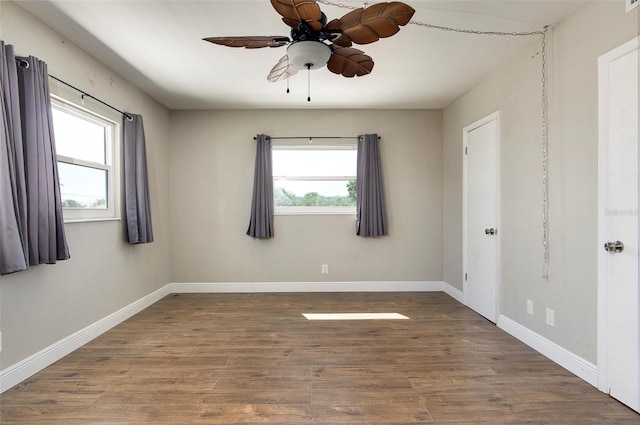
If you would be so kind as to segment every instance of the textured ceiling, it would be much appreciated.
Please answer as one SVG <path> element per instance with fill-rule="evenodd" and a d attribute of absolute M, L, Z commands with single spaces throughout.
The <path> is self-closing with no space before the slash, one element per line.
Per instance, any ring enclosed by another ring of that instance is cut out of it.
<path fill-rule="evenodd" d="M 394 36 L 369 45 L 355 46 L 374 58 L 375 66 L 371 75 L 349 79 L 333 74 L 324 68 L 310 72 L 312 102 L 307 102 L 307 72 L 300 72 L 289 80 L 291 93 L 286 94 L 286 82 L 270 83 L 265 78 L 273 66 L 286 52 L 286 48 L 268 48 L 255 50 L 233 49 L 201 41 L 203 37 L 242 35 L 289 35 L 289 30 L 267 0 L 205 0 L 197 1 L 175 0 L 151 1 L 112 0 L 98 1 L 26 1 L 17 3 L 170 109 L 247 108 L 442 108 L 467 91 L 503 62 L 516 50 L 539 41 L 539 36 L 511 37 L 464 34 L 427 28 L 409 23 Z M 584 1 L 537 1 L 515 0 L 489 1 L 446 1 L 410 0 L 405 2 L 415 9 L 414 21 L 443 26 L 487 31 L 524 32 L 541 30 L 546 25 L 553 25 L 583 5 Z M 329 20 L 345 15 L 349 10 L 337 6 L 320 4 Z M 341 4 L 360 7 L 362 2 L 341 0 Z"/>

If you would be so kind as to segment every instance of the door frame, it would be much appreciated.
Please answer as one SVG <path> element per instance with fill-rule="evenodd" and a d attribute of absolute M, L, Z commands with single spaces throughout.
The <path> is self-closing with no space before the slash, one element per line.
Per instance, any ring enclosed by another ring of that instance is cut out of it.
<path fill-rule="evenodd" d="M 608 120 L 607 108 L 608 104 L 608 78 L 607 65 L 612 61 L 640 47 L 640 36 L 639 36 L 598 57 L 598 191 L 597 254 L 597 353 L 598 389 L 609 394 L 609 374 L 607 358 L 609 353 L 608 340 L 608 324 L 609 316 L 608 312 L 607 267 L 608 254 L 603 250 L 601 241 L 606 240 L 606 216 L 605 211 L 606 171 L 608 140 L 607 126 Z"/>
<path fill-rule="evenodd" d="M 466 274 L 468 270 L 468 263 L 467 252 L 468 246 L 467 233 L 468 175 L 468 158 L 466 151 L 468 145 L 469 133 L 478 128 L 492 121 L 495 121 L 497 130 L 496 135 L 497 188 L 497 227 L 498 231 L 496 235 L 497 239 L 496 266 L 495 299 L 495 323 L 498 322 L 500 307 L 501 271 L 501 236 L 502 232 L 501 219 L 501 158 L 500 154 L 501 146 L 501 132 L 500 111 L 496 111 L 484 117 L 463 128 L 463 146 L 462 150 L 463 174 L 462 231 L 462 259 L 463 267 L 461 279 L 463 283 L 463 296 L 464 304 L 468 306 L 468 295 Z"/>

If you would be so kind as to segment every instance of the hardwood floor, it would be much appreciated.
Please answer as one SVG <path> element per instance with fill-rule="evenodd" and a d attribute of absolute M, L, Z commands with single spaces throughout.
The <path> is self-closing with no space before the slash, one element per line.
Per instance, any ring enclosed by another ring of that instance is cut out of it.
<path fill-rule="evenodd" d="M 334 293 L 330 294 L 209 294 L 171 295 L 19 385 L 0 396 L 0 423 L 17 425 L 196 424 L 497 424 L 563 425 L 568 424 L 640 424 L 640 416 L 500 330 L 443 293 Z M 329 313 L 333 312 L 396 312 L 408 316 L 411 320 L 367 321 L 307 321 L 300 313 Z"/>

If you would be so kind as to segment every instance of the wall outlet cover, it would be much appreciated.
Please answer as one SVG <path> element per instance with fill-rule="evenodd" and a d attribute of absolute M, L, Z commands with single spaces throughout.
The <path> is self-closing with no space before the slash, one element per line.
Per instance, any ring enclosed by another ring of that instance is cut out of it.
<path fill-rule="evenodd" d="M 546 308 L 546 324 L 550 326 L 555 326 L 555 315 L 554 310 L 550 309 L 551 308 Z"/>

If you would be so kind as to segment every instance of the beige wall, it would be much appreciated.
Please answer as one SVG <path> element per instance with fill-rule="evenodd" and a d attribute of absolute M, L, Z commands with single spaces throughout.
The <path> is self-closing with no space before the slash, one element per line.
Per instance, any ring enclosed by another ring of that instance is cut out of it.
<path fill-rule="evenodd" d="M 462 231 L 462 127 L 496 110 L 501 110 L 501 232 L 502 272 L 500 313 L 596 364 L 596 339 L 597 165 L 597 57 L 638 35 L 638 12 L 624 14 L 624 2 L 590 3 L 559 24 L 549 36 L 550 120 L 550 280 L 542 280 L 542 209 L 540 124 L 541 118 L 538 43 L 524 50 L 497 72 L 445 109 L 443 125 L 444 139 L 444 280 L 461 289 Z M 555 328 L 545 325 L 544 311 L 547 306 L 555 311 Z M 526 299 L 534 301 L 535 315 L 526 315 Z"/>
<path fill-rule="evenodd" d="M 169 238 L 168 155 L 169 112 L 146 95 L 13 3 L 2 1 L 0 5 L 0 38 L 13 45 L 17 55 L 34 55 L 47 62 L 50 73 L 121 109 L 141 114 L 144 119 L 147 140 L 149 175 L 156 242 L 148 245 L 131 246 L 124 242 L 123 221 L 65 224 L 72 259 L 50 266 L 36 266 L 24 272 L 3 276 L 0 282 L 0 328 L 3 338 L 3 349 L 0 360 L 0 371 L 135 301 L 163 286 L 169 281 L 169 267 L 168 262 Z M 86 105 L 108 114 L 113 113 L 86 100 Z M 57 85 L 52 83 L 52 92 L 58 92 Z"/>
<path fill-rule="evenodd" d="M 252 110 L 248 111 L 191 111 L 173 112 L 171 116 L 171 241 L 172 282 L 216 282 L 427 281 L 442 279 L 442 115 L 440 111 L 409 110 Z M 354 135 L 373 132 L 380 133 L 382 162 L 388 209 L 390 236 L 374 239 L 355 236 L 354 216 L 275 216 L 275 238 L 271 240 L 255 240 L 245 235 L 248 224 L 255 152 L 253 137 L 258 133 L 282 136 Z M 329 275 L 321 275 L 321 264 L 329 264 Z"/>

